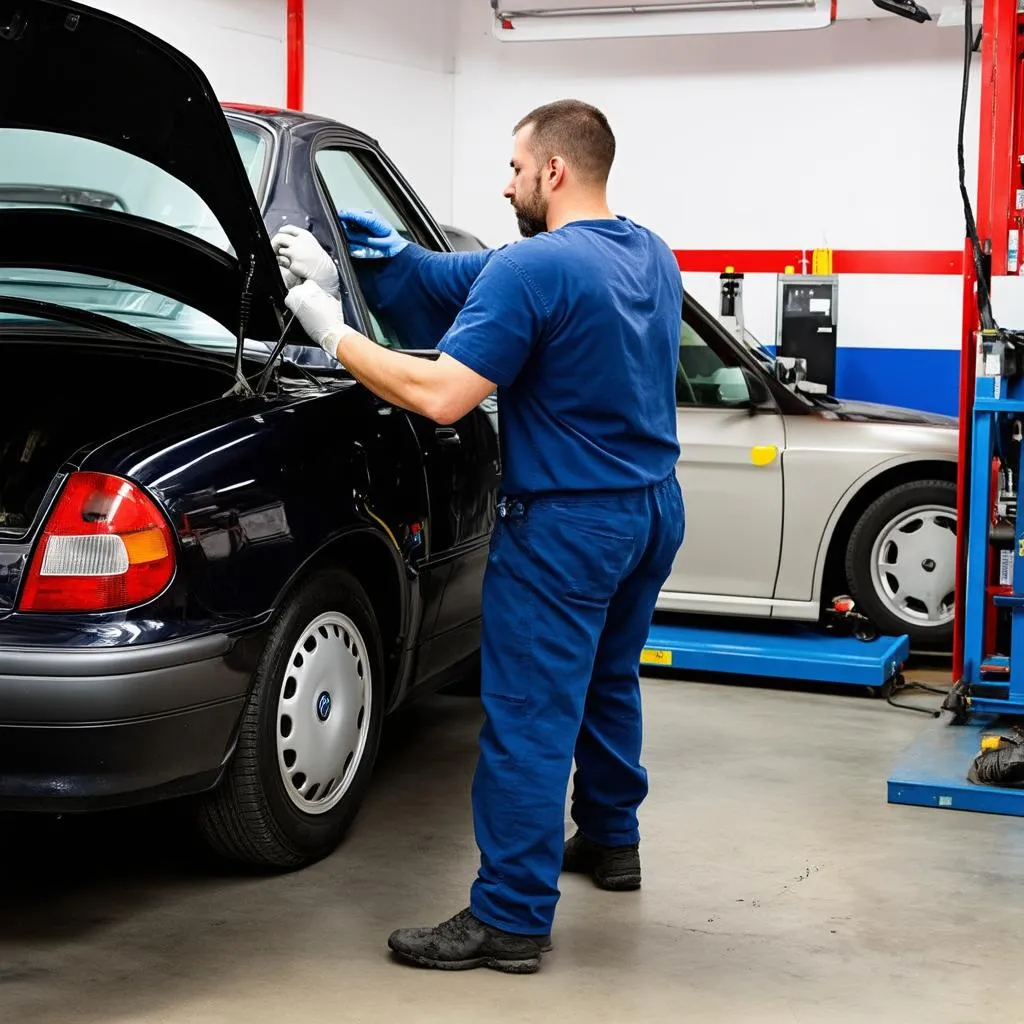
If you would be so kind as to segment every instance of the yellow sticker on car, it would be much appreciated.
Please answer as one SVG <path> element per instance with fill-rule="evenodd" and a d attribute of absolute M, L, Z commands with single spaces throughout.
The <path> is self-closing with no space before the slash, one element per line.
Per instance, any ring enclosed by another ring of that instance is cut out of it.
<path fill-rule="evenodd" d="M 778 454 L 778 448 L 775 446 L 754 446 L 751 450 L 751 462 L 756 466 L 764 466 L 768 465 L 774 461 Z"/>
<path fill-rule="evenodd" d="M 640 664 L 665 665 L 671 665 L 672 660 L 671 651 L 656 649 L 648 649 L 646 648 L 641 651 Z"/>

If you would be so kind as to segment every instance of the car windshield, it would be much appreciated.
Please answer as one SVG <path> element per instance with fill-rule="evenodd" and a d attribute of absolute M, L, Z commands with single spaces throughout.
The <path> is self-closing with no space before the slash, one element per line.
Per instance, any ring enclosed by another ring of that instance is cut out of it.
<path fill-rule="evenodd" d="M 187 233 L 225 251 L 232 252 L 224 230 L 206 203 L 193 190 L 155 165 L 110 146 L 76 136 L 5 127 L 0 130 L 0 208 L 54 208 L 91 209 L 135 215 Z M 230 332 L 208 316 L 176 300 L 140 287 L 100 277 L 51 269 L 0 267 L 0 295 L 40 300 L 111 317 L 204 349 L 234 352 L 235 341 Z M 232 121 L 229 126 L 257 200 L 261 200 L 272 143 L 269 134 L 249 124 Z M 0 322 L 30 319 L 20 315 L 0 312 Z"/>
<path fill-rule="evenodd" d="M 770 367 L 774 364 L 774 354 L 751 332 L 744 326 L 742 333 L 739 339 L 744 346 L 763 364 Z M 735 338 L 737 336 L 735 332 L 731 332 Z"/>

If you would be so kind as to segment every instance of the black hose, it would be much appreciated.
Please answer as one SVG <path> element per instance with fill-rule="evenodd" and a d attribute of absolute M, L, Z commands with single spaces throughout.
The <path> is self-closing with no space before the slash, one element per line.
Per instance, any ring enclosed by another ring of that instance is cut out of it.
<path fill-rule="evenodd" d="M 978 287 L 978 305 L 982 330 L 994 330 L 996 326 L 991 306 L 988 278 L 974 214 L 967 189 L 964 152 L 964 136 L 974 40 L 972 0 L 965 0 L 965 50 L 958 137 L 958 162 L 960 189 L 964 207 L 967 233 L 971 241 Z"/>

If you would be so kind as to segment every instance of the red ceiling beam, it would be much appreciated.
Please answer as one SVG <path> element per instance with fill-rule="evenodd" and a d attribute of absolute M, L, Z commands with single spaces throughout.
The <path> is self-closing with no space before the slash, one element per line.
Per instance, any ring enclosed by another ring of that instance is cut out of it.
<path fill-rule="evenodd" d="M 293 110 L 303 110 L 304 100 L 304 0 L 287 0 L 287 43 L 286 50 L 287 76 L 287 93 L 286 106 Z"/>

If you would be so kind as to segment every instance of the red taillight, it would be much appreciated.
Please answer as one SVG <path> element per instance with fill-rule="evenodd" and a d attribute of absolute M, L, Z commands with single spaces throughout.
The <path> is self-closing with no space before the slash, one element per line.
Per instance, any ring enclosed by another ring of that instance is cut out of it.
<path fill-rule="evenodd" d="M 140 604 L 158 595 L 171 580 L 174 570 L 173 536 L 159 509 L 140 489 L 125 479 L 98 473 L 82 472 L 71 475 L 48 521 L 36 549 L 23 588 L 18 610 L 75 612 L 108 610 Z"/>

